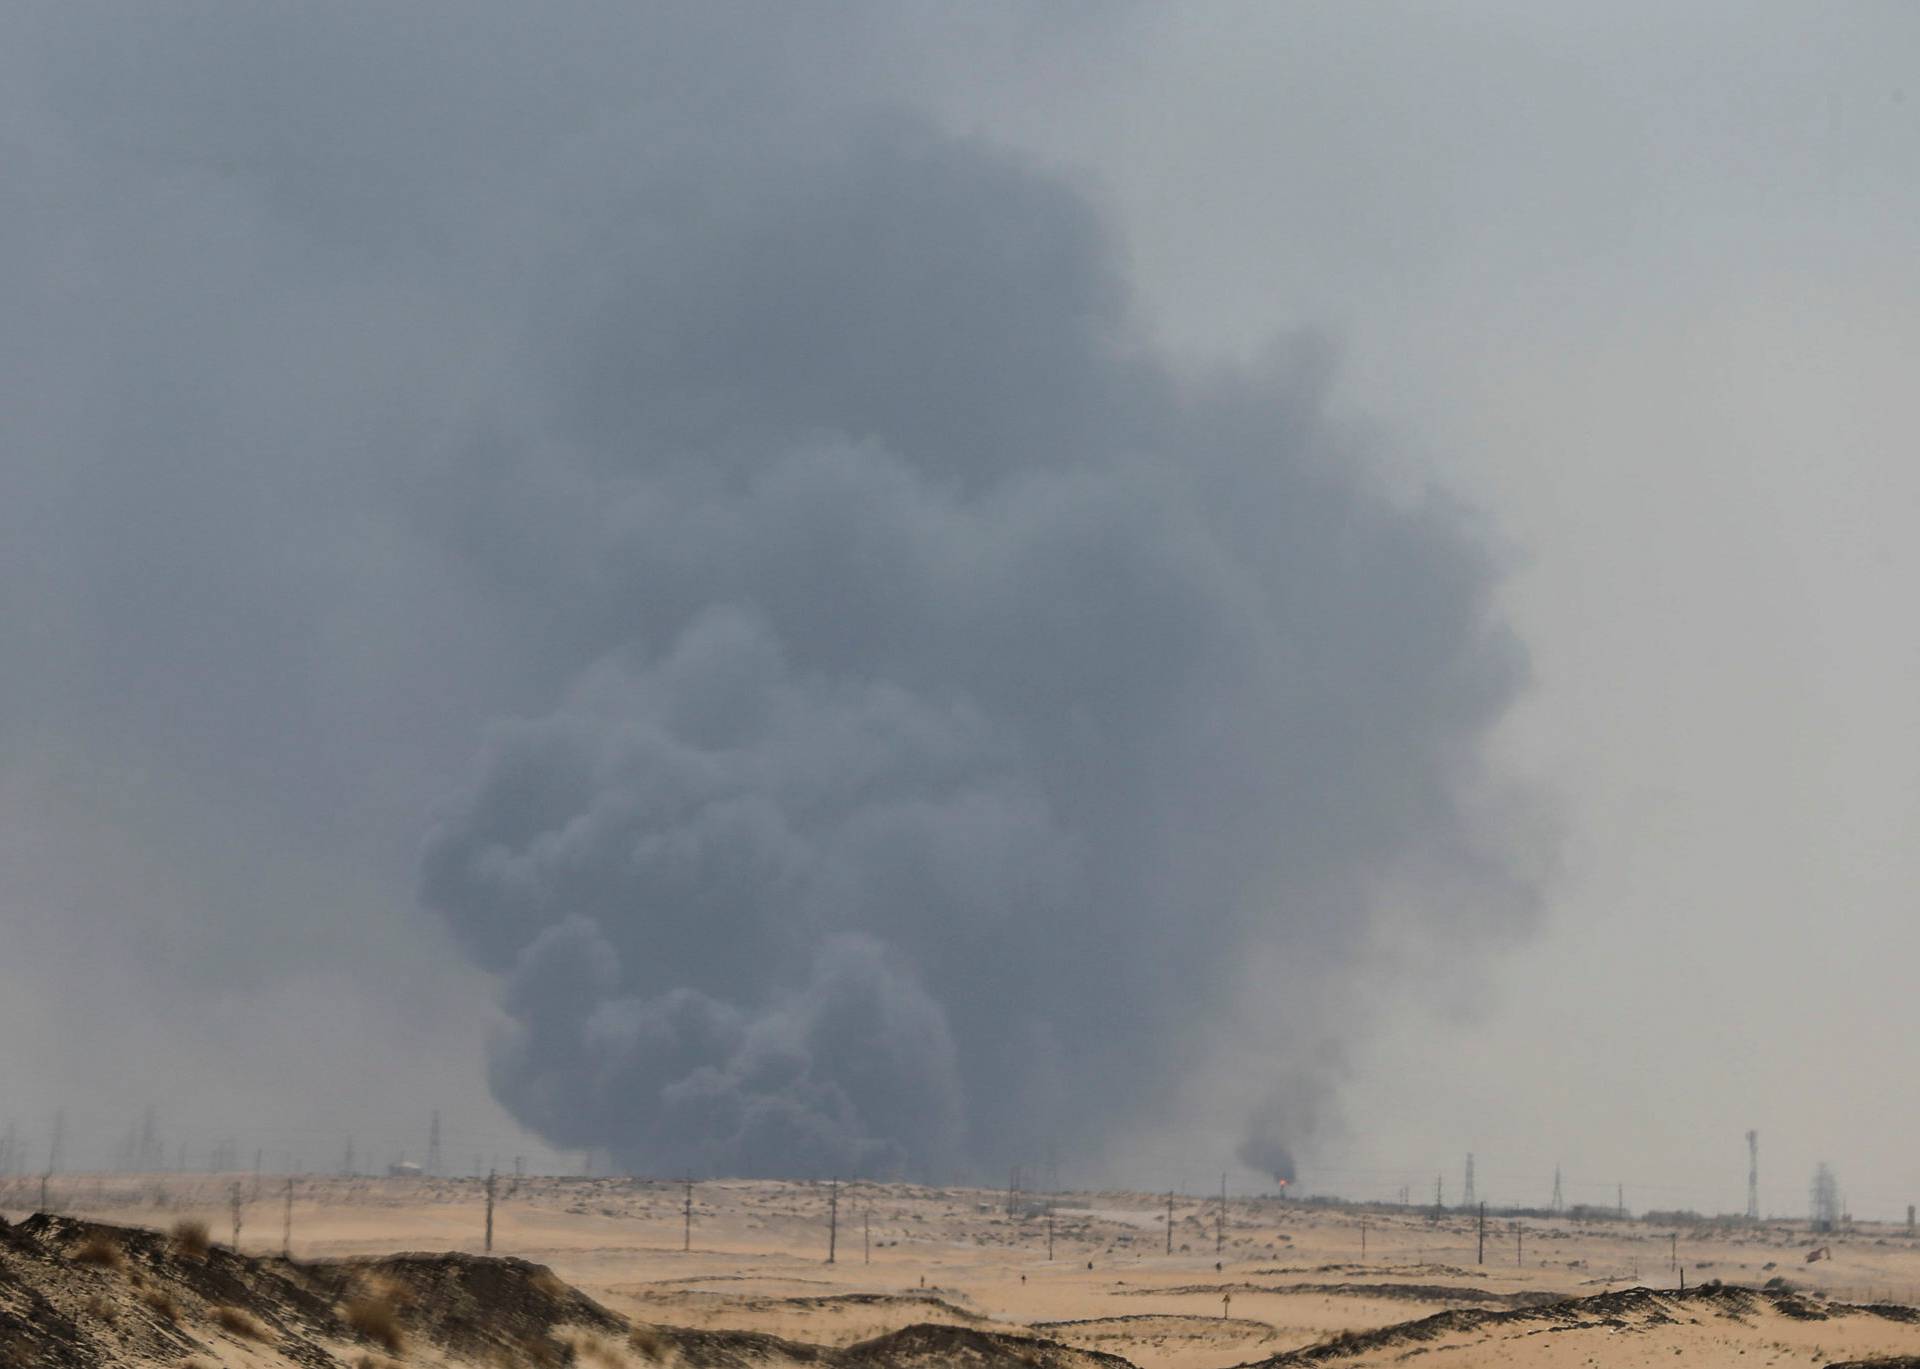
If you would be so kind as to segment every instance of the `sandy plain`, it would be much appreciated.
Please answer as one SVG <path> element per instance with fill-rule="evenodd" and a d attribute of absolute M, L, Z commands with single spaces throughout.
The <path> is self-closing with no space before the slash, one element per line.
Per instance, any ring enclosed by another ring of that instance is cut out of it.
<path fill-rule="evenodd" d="M 1017 1332 L 1122 1357 L 1142 1369 L 1216 1369 L 1255 1362 L 1484 1365 L 1827 1364 L 1920 1352 L 1920 1241 L 1903 1226 L 1864 1224 L 1816 1240 L 1800 1222 L 1674 1227 L 1640 1221 L 1489 1218 L 1484 1246 L 1473 1214 L 1234 1197 L 1221 1235 L 1218 1198 L 1175 1197 L 1169 1255 L 1166 1197 L 1122 1192 L 1062 1194 L 1048 1203 L 984 1189 L 716 1180 L 684 1186 L 637 1179 L 501 1178 L 494 1215 L 494 1252 L 537 1262 L 625 1318 L 656 1325 L 763 1332 L 814 1345 L 847 1346 L 917 1322 Z M 292 1181 L 291 1254 L 304 1260 L 448 1250 L 480 1253 L 484 1243 L 484 1185 L 479 1179 L 301 1179 Z M 240 1250 L 277 1254 L 287 1219 L 286 1179 L 248 1176 L 59 1176 L 49 1206 L 93 1221 L 165 1229 L 184 1216 L 204 1221 L 218 1241 L 230 1237 L 234 1185 L 242 1196 Z M 17 1222 L 38 1203 L 34 1180 L 0 1188 L 0 1213 Z M 1761 1289 L 1776 1279 L 1772 1294 L 1752 1297 L 1711 1286 Z M 264 1363 L 237 1350 L 220 1363 Z"/>

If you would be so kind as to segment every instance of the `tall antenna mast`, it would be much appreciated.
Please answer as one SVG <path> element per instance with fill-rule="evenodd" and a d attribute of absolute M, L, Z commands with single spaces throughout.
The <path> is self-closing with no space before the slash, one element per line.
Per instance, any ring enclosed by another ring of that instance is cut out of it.
<path fill-rule="evenodd" d="M 1750 1129 L 1746 1134 L 1750 1156 L 1750 1162 L 1748 1180 L 1747 1214 L 1748 1221 L 1758 1221 L 1760 1216 L 1758 1194 L 1757 1163 L 1758 1148 L 1757 1141 L 1757 1130 Z"/>

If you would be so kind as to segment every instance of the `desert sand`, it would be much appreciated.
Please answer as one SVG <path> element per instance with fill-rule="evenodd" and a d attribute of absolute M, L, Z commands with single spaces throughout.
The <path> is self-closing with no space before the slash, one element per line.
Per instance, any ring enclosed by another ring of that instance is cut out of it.
<path fill-rule="evenodd" d="M 1370 1365 L 1427 1359 L 1460 1365 L 1829 1364 L 1920 1352 L 1920 1242 L 1903 1227 L 1862 1224 L 1815 1239 L 1802 1222 L 1730 1223 L 1681 1231 L 1637 1220 L 1489 1219 L 1483 1255 L 1477 1222 L 1467 1213 L 1232 1198 L 1222 1240 L 1218 1198 L 1176 1197 L 1170 1256 L 1164 1195 L 1080 1193 L 1009 1203 L 1003 1191 L 841 1183 L 831 1263 L 828 1183 L 717 1181 L 694 1184 L 690 1222 L 682 1185 L 634 1179 L 500 1179 L 492 1253 L 542 1265 L 619 1320 L 592 1333 L 608 1362 L 784 1363 L 816 1346 L 844 1353 L 911 1326 L 955 1327 L 1114 1355 L 1142 1369 L 1217 1369 L 1256 1362 Z M 294 1179 L 292 1268 L 355 1269 L 395 1252 L 482 1252 L 485 1185 L 477 1179 Z M 234 1185 L 242 1195 L 240 1253 L 269 1259 L 280 1252 L 286 1218 L 286 1179 L 165 1175 L 56 1178 L 48 1206 L 87 1222 L 166 1232 L 183 1219 L 202 1222 L 220 1245 L 230 1244 Z M 195 1342 L 207 1363 L 263 1366 L 291 1362 L 265 1338 L 228 1335 L 213 1323 Z M 870 1363 L 995 1362 L 950 1341 L 908 1350 L 897 1340 Z M 626 1326 L 766 1334 L 780 1341 L 652 1342 L 626 1339 Z M 91 1269 L 55 1299 L 137 1298 L 113 1270 Z M 418 1337 L 400 1363 L 487 1363 Z M 0 1193 L 7 1219 L 20 1224 L 38 1201 L 37 1185 L 17 1181 Z M 40 1245 L 70 1255 L 79 1235 L 35 1228 Z M 10 1283 L 0 1265 L 0 1311 Z"/>

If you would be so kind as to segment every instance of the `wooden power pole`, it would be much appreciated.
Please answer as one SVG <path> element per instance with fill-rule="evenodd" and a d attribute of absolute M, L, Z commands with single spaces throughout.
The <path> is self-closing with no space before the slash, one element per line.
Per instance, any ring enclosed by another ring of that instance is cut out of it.
<path fill-rule="evenodd" d="M 283 1257 L 290 1258 L 291 1232 L 294 1192 L 294 1180 L 290 1174 L 286 1179 L 283 1221 Z"/>
<path fill-rule="evenodd" d="M 1481 1201 L 1478 1205 L 1478 1263 L 1484 1266 L 1485 1260 L 1485 1202 Z"/>
<path fill-rule="evenodd" d="M 496 1173 L 490 1169 L 485 1184 L 485 1225 L 484 1252 L 490 1254 L 493 1248 L 494 1236 L 494 1210 L 496 1191 Z"/>
<path fill-rule="evenodd" d="M 693 1184 L 690 1175 L 684 1180 L 683 1231 L 683 1252 L 690 1252 Z"/>
<path fill-rule="evenodd" d="M 837 1178 L 830 1182 L 830 1230 L 829 1251 L 826 1263 L 831 1264 L 836 1263 L 837 1241 Z"/>
<path fill-rule="evenodd" d="M 1218 1261 L 1223 1253 L 1227 1202 L 1226 1177 L 1223 1171 L 1221 1176 L 1220 1203 L 1217 1215 L 1216 1246 L 1216 1257 Z"/>
<path fill-rule="evenodd" d="M 1167 1196 L 1166 1225 L 1166 1253 L 1170 1256 L 1173 1252 L 1173 1239 L 1174 1219 L 1173 1215 L 1174 1193 L 1170 1190 Z"/>

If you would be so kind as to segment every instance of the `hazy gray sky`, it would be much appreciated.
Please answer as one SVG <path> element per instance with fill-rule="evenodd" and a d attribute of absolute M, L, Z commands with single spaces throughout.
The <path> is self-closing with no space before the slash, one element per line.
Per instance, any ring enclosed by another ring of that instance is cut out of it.
<path fill-rule="evenodd" d="M 1572 1198 L 1739 1209 L 1747 1127 L 1761 1130 L 1764 1205 L 1798 1212 L 1814 1161 L 1832 1161 L 1857 1212 L 1889 1215 L 1920 1196 L 1904 978 L 1920 950 L 1914 541 L 1920 98 L 1904 68 L 1920 32 L 1910 7 L 1215 6 L 1112 8 L 93 7 L 13 6 L 0 21 L 0 342 L 10 386 L 0 421 L 0 1032 L 0 1119 L 43 1139 L 54 1107 L 98 1147 L 152 1100 L 200 1147 L 219 1134 L 329 1164 L 349 1130 L 384 1160 L 442 1107 L 455 1153 L 594 1145 L 629 1163 L 963 1168 L 1060 1148 L 1069 1168 L 1200 1185 L 1255 1134 L 1293 1149 L 1315 1188 L 1386 1194 L 1475 1154 L 1485 1197 L 1542 1202 L 1560 1163 Z"/>

